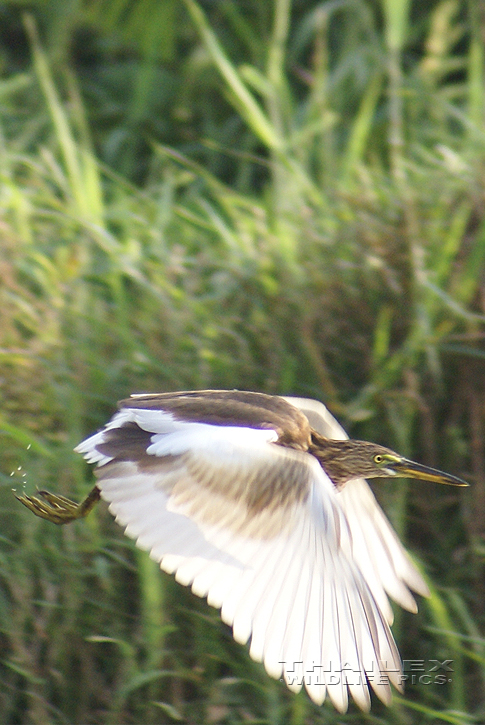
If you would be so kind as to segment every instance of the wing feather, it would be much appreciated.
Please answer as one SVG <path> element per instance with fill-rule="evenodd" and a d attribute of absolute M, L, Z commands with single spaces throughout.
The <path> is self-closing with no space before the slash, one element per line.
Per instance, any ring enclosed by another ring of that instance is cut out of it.
<path fill-rule="evenodd" d="M 429 590 L 423 578 L 407 553 L 377 501 L 367 482 L 363 479 L 355 479 L 347 484 L 337 495 L 352 534 L 352 556 L 358 564 L 375 598 L 390 624 L 394 617 L 385 593 L 404 608 L 412 612 L 417 612 L 417 606 L 409 588 L 424 596 L 429 596 Z M 314 400 L 302 398 L 285 397 L 286 401 L 295 405 L 304 413 L 315 430 L 326 437 L 337 440 L 346 440 L 348 436 L 343 428 L 322 403 Z"/>
<path fill-rule="evenodd" d="M 355 514 L 312 456 L 302 451 L 277 445 L 278 434 L 275 428 L 249 428 L 187 421 L 155 406 L 145 411 L 140 397 L 135 408 L 123 408 L 105 429 L 77 447 L 88 460 L 97 463 L 98 486 L 116 519 L 141 548 L 147 549 L 160 566 L 220 610 L 222 619 L 232 627 L 236 641 L 244 643 L 251 639 L 250 653 L 274 677 L 283 677 L 290 689 L 298 691 L 303 683 L 314 702 L 321 703 L 327 695 L 340 712 L 347 708 L 349 691 L 361 709 L 368 709 L 370 700 L 367 679 L 383 702 L 390 699 L 389 682 L 374 681 L 376 673 L 399 683 L 400 661 L 386 618 L 384 584 L 375 573 L 375 562 L 366 568 L 356 552 L 353 529 Z M 402 572 L 406 570 L 393 548 L 385 560 L 393 561 L 396 581 L 409 583 Z M 392 548 L 392 534 L 363 541 L 367 547 Z"/>

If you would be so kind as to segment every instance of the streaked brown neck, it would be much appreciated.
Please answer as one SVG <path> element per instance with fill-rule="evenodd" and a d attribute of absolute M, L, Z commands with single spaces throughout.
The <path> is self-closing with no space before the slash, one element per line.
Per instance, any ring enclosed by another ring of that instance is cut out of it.
<path fill-rule="evenodd" d="M 324 437 L 312 429 L 311 436 L 311 443 L 309 448 L 309 452 L 316 457 L 325 472 L 338 489 L 353 479 L 360 476 L 355 473 L 351 473 L 349 469 L 349 459 L 355 447 L 354 442 L 350 440 L 333 440 Z"/>

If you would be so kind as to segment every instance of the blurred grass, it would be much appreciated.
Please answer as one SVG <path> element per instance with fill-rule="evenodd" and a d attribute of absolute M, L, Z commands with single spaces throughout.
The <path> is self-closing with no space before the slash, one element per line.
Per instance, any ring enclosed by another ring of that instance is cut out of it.
<path fill-rule="evenodd" d="M 485 671 L 483 664 L 485 495 L 484 490 L 484 159 L 483 18 L 474 3 L 444 0 L 417 7 L 398 2 L 268 3 L 160 3 L 119 3 L 35 4 L 23 27 L 12 2 L 3 19 L 22 36 L 33 60 L 18 59 L 4 36 L 0 118 L 0 377 L 0 468 L 0 711 L 4 723 L 148 723 L 171 722 L 352 723 L 483 722 Z M 395 631 L 405 660 L 455 660 L 452 684 L 411 686 L 391 710 L 374 703 L 372 714 L 337 715 L 328 707 L 318 708 L 269 679 L 237 644 L 212 610 L 166 576 L 124 537 L 103 506 L 85 522 L 59 529 L 29 515 L 13 498 L 11 489 L 44 487 L 72 497 L 87 492 L 92 475 L 71 449 L 110 416 L 117 400 L 132 392 L 232 386 L 322 398 L 356 436 L 378 441 L 473 481 L 471 493 L 402 484 L 376 487 L 396 528 L 425 564 L 434 592 L 417 617 L 398 613 Z M 171 73 L 170 87 L 157 82 Z"/>

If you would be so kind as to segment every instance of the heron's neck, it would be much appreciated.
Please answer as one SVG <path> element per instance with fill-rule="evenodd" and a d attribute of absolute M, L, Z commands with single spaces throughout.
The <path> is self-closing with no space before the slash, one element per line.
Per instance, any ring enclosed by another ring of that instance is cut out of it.
<path fill-rule="evenodd" d="M 352 442 L 348 440 L 339 441 L 326 438 L 312 430 L 309 451 L 318 461 L 327 475 L 337 488 L 341 488 L 347 483 L 358 476 L 349 472 L 349 455 L 352 450 Z"/>

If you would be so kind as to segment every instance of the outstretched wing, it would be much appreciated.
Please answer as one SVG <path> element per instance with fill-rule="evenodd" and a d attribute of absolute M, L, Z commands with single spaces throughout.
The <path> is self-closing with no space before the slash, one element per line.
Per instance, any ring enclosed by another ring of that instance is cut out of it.
<path fill-rule="evenodd" d="M 377 602 L 390 624 L 392 624 L 393 614 L 385 593 L 410 612 L 417 612 L 416 603 L 408 588 L 424 596 L 429 596 L 429 590 L 423 578 L 411 560 L 377 501 L 367 482 L 363 479 L 355 479 L 345 485 L 337 494 L 337 498 L 347 520 L 352 537 L 352 556 L 358 565 Z M 323 404 L 312 399 L 285 397 L 286 401 L 296 406 L 305 414 L 312 428 L 325 437 L 337 440 L 349 439 L 346 432 Z"/>
<path fill-rule="evenodd" d="M 220 610 L 223 621 L 232 625 L 235 639 L 243 644 L 251 638 L 250 655 L 263 663 L 271 676 L 284 678 L 290 689 L 297 691 L 304 684 L 314 702 L 322 703 L 327 693 L 339 711 L 346 710 L 348 690 L 362 709 L 370 707 L 368 680 L 382 701 L 390 702 L 390 681 L 400 688 L 400 659 L 388 625 L 352 555 L 352 535 L 334 487 L 314 457 L 301 450 L 276 444 L 282 434 L 278 415 L 271 428 L 263 411 L 250 422 L 245 418 L 206 423 L 202 413 L 171 408 L 167 397 L 139 396 L 124 402 L 123 407 L 104 429 L 77 447 L 89 462 L 97 463 L 98 486 L 119 523 L 141 548 L 147 549 L 160 566 Z M 300 412 L 286 402 L 284 411 L 296 420 Z"/>

